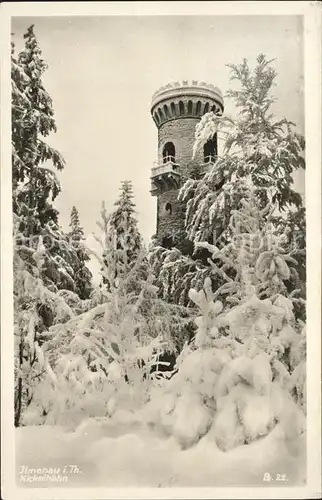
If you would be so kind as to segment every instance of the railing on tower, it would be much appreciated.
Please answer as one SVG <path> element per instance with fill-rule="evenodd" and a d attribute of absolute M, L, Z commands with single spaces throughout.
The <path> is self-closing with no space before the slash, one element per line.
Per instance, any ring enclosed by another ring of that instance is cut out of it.
<path fill-rule="evenodd" d="M 157 162 L 153 162 L 156 166 L 152 167 L 151 173 L 151 177 L 153 178 L 164 174 L 169 174 L 173 173 L 174 174 L 179 175 L 178 168 L 179 170 L 179 164 L 177 164 L 174 157 L 169 155 L 170 156 L 165 156 L 163 159 L 163 163 L 161 164 Z"/>
<path fill-rule="evenodd" d="M 179 164 L 177 164 L 174 156 L 170 155 L 167 155 L 162 158 L 162 163 L 158 162 L 154 162 L 154 166 L 151 170 L 151 191 L 150 191 L 153 196 L 158 194 L 161 191 L 165 189 L 177 189 L 180 183 L 180 179 Z"/>
<path fill-rule="evenodd" d="M 167 155 L 163 157 L 163 163 L 168 163 L 170 162 L 175 164 L 175 157 L 171 155 Z"/>

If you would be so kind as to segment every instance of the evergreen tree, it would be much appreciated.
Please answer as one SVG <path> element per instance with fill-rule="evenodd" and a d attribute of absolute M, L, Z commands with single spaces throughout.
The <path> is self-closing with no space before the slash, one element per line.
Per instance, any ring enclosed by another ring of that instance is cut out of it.
<path fill-rule="evenodd" d="M 54 169 L 59 171 L 63 169 L 65 163 L 61 154 L 44 140 L 50 133 L 56 132 L 56 128 L 52 100 L 43 86 L 42 78 L 47 66 L 41 56 L 41 52 L 34 33 L 34 27 L 30 26 L 24 36 L 26 47 L 16 56 L 12 45 L 12 168 L 13 190 L 13 212 L 17 216 L 16 221 L 18 225 L 15 237 L 23 244 L 17 246 L 17 250 L 31 270 L 33 263 L 31 258 L 33 251 L 37 250 L 40 235 L 47 250 L 42 268 L 42 277 L 46 285 L 53 291 L 61 289 L 75 290 L 73 272 L 70 264 L 73 259 L 72 250 L 68 245 L 67 239 L 58 222 L 58 212 L 53 206 L 53 202 L 60 191 L 60 184 Z"/>
<path fill-rule="evenodd" d="M 143 247 L 143 243 L 142 238 L 138 229 L 138 224 L 135 215 L 135 205 L 133 201 L 133 191 L 131 181 L 123 181 L 121 186 L 119 199 L 115 203 L 116 209 L 108 216 L 103 206 L 101 228 L 105 236 L 110 242 L 104 246 L 113 250 L 113 255 L 103 257 L 106 266 L 114 265 L 114 274 L 112 279 L 110 272 L 107 279 L 103 272 L 103 282 L 108 288 L 114 285 L 109 279 L 114 280 L 120 278 L 129 271 L 141 252 Z M 108 258 L 112 264 L 109 265 Z"/>
<path fill-rule="evenodd" d="M 13 200 L 13 209 L 15 213 L 17 210 L 17 202 L 15 198 L 18 183 L 24 181 L 24 179 L 27 169 L 22 160 L 23 140 L 23 136 L 24 126 L 27 121 L 26 118 L 27 112 L 31 105 L 30 101 L 25 92 L 25 89 L 29 81 L 29 79 L 23 69 L 19 64 L 15 52 L 15 46 L 13 42 L 11 42 L 11 82 L 12 90 L 11 94 L 12 140 L 12 166 Z"/>
<path fill-rule="evenodd" d="M 73 235 L 75 241 L 81 241 L 84 237 L 84 233 L 83 229 L 80 224 L 79 214 L 78 211 L 75 206 L 73 206 L 71 211 L 70 218 L 70 222 L 69 226 L 71 227 L 70 235 Z"/>
<path fill-rule="evenodd" d="M 276 207 L 274 226 L 279 227 L 279 231 L 288 235 L 289 243 L 296 251 L 294 255 L 298 263 L 290 277 L 289 290 L 301 287 L 303 299 L 305 295 L 305 213 L 300 195 L 292 188 L 294 171 L 305 166 L 303 155 L 304 139 L 292 130 L 293 124 L 285 119 L 274 121 L 270 108 L 274 100 L 271 91 L 276 74 L 269 61 L 260 54 L 255 71 L 251 71 L 246 60 L 240 65 L 230 65 L 231 79 L 239 81 L 240 89 L 228 91 L 227 97 L 234 100 L 239 111 L 236 121 L 224 116 L 218 116 L 211 112 L 204 115 L 196 128 L 194 155 L 216 131 L 225 137 L 224 153 L 217 160 L 213 167 L 200 179 L 189 179 L 181 189 L 179 199 L 186 202 L 186 231 L 194 246 L 193 255 L 184 255 L 178 250 L 165 250 L 157 246 L 152 252 L 151 259 L 160 270 L 158 283 L 166 299 L 185 304 L 191 304 L 187 293 L 191 287 L 202 287 L 205 277 L 211 275 L 211 268 L 208 261 L 209 253 L 206 247 L 198 244 L 203 242 L 222 247 L 231 241 L 232 236 L 229 224 L 232 211 L 238 209 L 247 192 L 248 187 L 243 181 L 248 177 L 256 188 L 260 203 L 259 208 L 263 209 L 269 200 Z M 214 288 L 222 286 L 220 277 Z M 303 308 L 297 312 L 303 317 Z M 299 278 L 302 283 L 299 287 Z"/>
<path fill-rule="evenodd" d="M 57 170 L 62 170 L 64 166 L 64 160 L 58 151 L 47 144 L 43 139 L 56 130 L 52 101 L 42 83 L 42 76 L 47 67 L 41 56 L 41 52 L 34 33 L 34 27 L 30 26 L 24 36 L 25 42 L 25 49 L 16 57 L 12 53 L 12 101 L 14 112 L 12 123 L 13 162 L 13 186 L 17 188 L 15 211 L 18 215 L 23 215 L 25 220 L 21 222 L 21 232 L 36 236 L 47 221 L 57 222 L 57 212 L 49 201 L 54 200 L 61 189 L 55 171 L 42 165 L 49 160 Z"/>
<path fill-rule="evenodd" d="M 12 107 L 12 174 L 14 233 L 14 321 L 15 343 L 15 426 L 21 425 L 25 412 L 33 400 L 35 387 L 44 374 L 43 346 L 47 343 L 45 333 L 55 322 L 62 323 L 71 318 L 74 313 L 59 293 L 61 289 L 74 290 L 73 270 L 71 266 L 74 257 L 65 235 L 58 224 L 58 212 L 53 206 L 53 202 L 60 190 L 60 185 L 54 170 L 61 170 L 64 166 L 64 161 L 60 153 L 46 143 L 44 139 L 51 133 L 56 131 L 52 101 L 41 82 L 46 65 L 42 58 L 32 25 L 24 36 L 26 46 L 17 57 L 13 44 L 11 57 Z M 46 166 L 51 163 L 54 168 Z"/>
<path fill-rule="evenodd" d="M 72 266 L 74 273 L 75 291 L 81 299 L 89 299 L 92 289 L 91 281 L 92 279 L 92 275 L 86 264 L 90 259 L 89 255 L 83 242 L 85 241 L 84 231 L 80 224 L 79 215 L 75 205 L 72 208 L 70 219 L 70 226 L 71 230 L 68 235 L 70 240 L 70 243 L 75 252 L 75 258 L 72 262 Z"/>
<path fill-rule="evenodd" d="M 292 130 L 294 124 L 285 119 L 274 121 L 271 106 L 275 100 L 271 93 L 276 75 L 275 71 L 264 55 L 258 55 L 256 68 L 251 72 L 246 59 L 239 65 L 229 65 L 231 72 L 231 81 L 238 80 L 241 89 L 227 91 L 227 97 L 234 100 L 238 113 L 235 121 L 211 113 L 204 115 L 196 130 L 195 151 L 203 146 L 216 130 L 222 130 L 226 137 L 223 155 L 203 179 L 187 183 L 182 189 L 181 198 L 186 201 L 191 200 L 188 204 L 186 227 L 190 238 L 199 241 L 209 241 L 214 238 L 218 238 L 227 227 L 231 210 L 237 208 L 243 196 L 243 189 L 239 190 L 239 180 L 250 175 L 255 186 L 261 189 L 261 206 L 265 207 L 268 200 L 265 192 L 272 191 L 272 202 L 277 204 L 278 210 L 288 212 L 292 208 L 298 209 L 302 207 L 302 200 L 300 195 L 291 188 L 294 182 L 293 173 L 306 165 L 303 157 L 304 139 Z"/>

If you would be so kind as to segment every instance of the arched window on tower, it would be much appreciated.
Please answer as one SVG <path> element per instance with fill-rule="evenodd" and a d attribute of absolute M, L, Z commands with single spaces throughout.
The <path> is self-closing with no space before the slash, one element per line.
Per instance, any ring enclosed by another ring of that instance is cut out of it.
<path fill-rule="evenodd" d="M 170 215 L 172 214 L 172 207 L 171 203 L 168 202 L 168 204 L 167 202 L 165 206 L 165 210 L 169 216 Z"/>
<path fill-rule="evenodd" d="M 217 136 L 216 134 L 204 144 L 204 162 L 206 163 L 213 162 L 215 159 L 217 155 Z"/>
<path fill-rule="evenodd" d="M 188 103 L 188 114 L 191 115 L 192 115 L 192 110 L 193 104 L 191 100 L 189 100 Z"/>
<path fill-rule="evenodd" d="M 208 101 L 205 105 L 204 110 L 204 114 L 208 113 L 209 111 L 209 103 Z"/>
<path fill-rule="evenodd" d="M 171 142 L 167 142 L 164 146 L 162 151 L 163 163 L 166 163 L 170 161 L 175 162 L 175 147 L 173 143 Z"/>
<path fill-rule="evenodd" d="M 184 115 L 184 105 L 182 101 L 179 101 L 179 115 L 182 116 Z"/>

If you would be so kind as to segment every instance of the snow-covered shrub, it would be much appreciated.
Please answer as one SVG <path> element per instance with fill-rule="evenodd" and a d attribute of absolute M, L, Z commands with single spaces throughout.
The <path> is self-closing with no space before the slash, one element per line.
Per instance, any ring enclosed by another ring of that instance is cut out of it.
<path fill-rule="evenodd" d="M 144 296 L 144 292 L 135 300 L 114 291 L 105 303 L 73 318 L 64 324 L 53 326 L 50 330 L 51 340 L 47 355 L 55 377 L 54 382 L 50 376 L 45 377 L 39 385 L 37 394 L 38 398 L 39 415 L 46 413 L 46 423 L 76 423 L 89 416 L 109 416 L 119 407 L 127 406 L 133 409 L 145 401 L 151 378 L 158 374 L 150 375 L 151 368 L 163 350 L 163 342 L 160 335 L 153 338 L 147 334 L 147 320 L 137 310 L 140 301 Z"/>
<path fill-rule="evenodd" d="M 66 323 L 53 325 L 49 331 L 51 339 L 46 352 L 47 358 L 55 377 L 45 377 L 38 388 L 34 408 L 38 407 L 38 414 L 41 422 L 74 425 L 84 418 L 91 416 L 109 417 L 121 410 L 134 411 L 150 399 L 150 393 L 159 378 L 168 376 L 167 372 L 159 368 L 167 364 L 160 359 L 164 352 L 174 350 L 172 333 L 182 320 L 178 315 L 178 306 L 171 306 L 157 297 L 158 288 L 153 284 L 154 280 L 143 246 L 128 262 L 128 253 L 126 223 L 122 227 L 122 245 L 118 245 L 118 237 L 114 226 L 109 224 L 110 220 L 103 209 L 102 237 L 98 239 L 102 244 L 102 259 L 99 255 L 104 280 L 101 286 L 85 304 L 93 306 L 81 313 L 82 301 L 69 291 L 61 293 L 77 313 Z"/>
<path fill-rule="evenodd" d="M 21 258 L 22 245 L 14 244 L 14 270 L 14 337 L 15 359 L 15 426 L 21 425 L 24 414 L 33 401 L 36 387 L 45 376 L 53 376 L 45 353 L 52 334 L 48 333 L 48 326 L 56 323 L 63 324 L 74 317 L 74 313 L 63 297 L 46 287 L 42 278 L 42 270 L 47 251 L 40 236 L 37 249 L 28 249 L 28 260 Z"/>
<path fill-rule="evenodd" d="M 199 292 L 192 290 L 190 295 L 200 309 L 202 315 L 196 318 L 198 329 L 193 348 L 186 347 L 177 363 L 178 371 L 166 385 L 164 394 L 158 402 L 154 401 L 150 405 L 155 411 L 147 412 L 149 422 L 161 427 L 166 432 L 174 435 L 184 447 L 193 445 L 206 433 L 224 451 L 266 435 L 279 423 L 283 427 L 286 439 L 291 439 L 304 431 L 304 414 L 292 396 L 292 389 L 302 378 L 296 374 L 296 369 L 292 370 L 284 360 L 285 350 L 298 351 L 302 341 L 300 333 L 293 328 L 292 303 L 279 295 L 274 301 L 267 299 L 262 300 L 255 296 L 248 297 L 239 305 L 233 307 L 227 312 L 222 312 L 223 306 L 218 300 L 214 302 L 209 280 L 205 281 L 205 289 Z M 298 369 L 303 376 L 304 371 L 302 367 Z"/>

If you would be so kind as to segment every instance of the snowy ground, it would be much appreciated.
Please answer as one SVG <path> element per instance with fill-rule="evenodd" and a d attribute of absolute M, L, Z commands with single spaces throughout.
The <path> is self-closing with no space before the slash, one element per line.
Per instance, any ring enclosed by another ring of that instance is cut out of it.
<path fill-rule="evenodd" d="M 23 464 L 31 468 L 60 467 L 62 472 L 64 465 L 76 465 L 81 472 L 68 474 L 67 482 L 57 483 L 52 486 L 70 487 L 94 485 L 109 487 L 162 487 L 179 486 L 183 487 L 256 486 L 284 486 L 303 485 L 305 481 L 305 438 L 304 434 L 297 442 L 285 443 L 282 430 L 278 425 L 267 437 L 225 453 L 219 450 L 209 437 L 205 437 L 195 446 L 183 451 L 174 439 L 156 435 L 156 433 L 124 414 L 123 422 L 119 417 L 116 422 L 105 420 L 89 420 L 83 423 L 74 431 L 59 427 L 41 426 L 30 426 L 17 429 L 17 471 Z M 19 485 L 33 487 L 48 487 L 48 483 L 22 483 L 17 472 Z M 271 481 L 262 481 L 265 473 L 270 473 Z M 277 481 L 285 477 L 286 481 Z"/>

